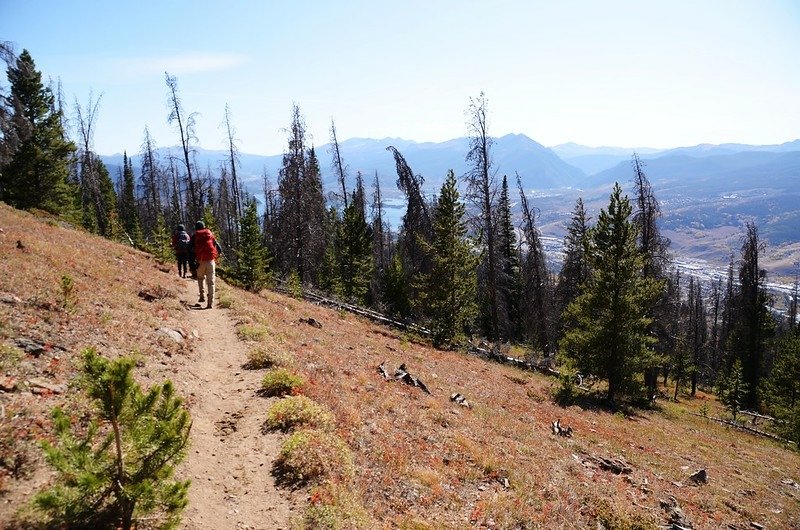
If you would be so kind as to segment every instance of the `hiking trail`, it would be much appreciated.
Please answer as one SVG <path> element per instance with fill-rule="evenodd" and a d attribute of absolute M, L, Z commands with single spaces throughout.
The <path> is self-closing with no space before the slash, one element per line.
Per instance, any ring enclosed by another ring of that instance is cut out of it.
<path fill-rule="evenodd" d="M 273 433 L 261 433 L 269 400 L 256 396 L 264 372 L 242 369 L 248 349 L 247 344 L 239 340 L 227 310 L 216 308 L 210 310 L 193 307 L 198 298 L 197 282 L 188 280 L 181 297 L 186 308 L 185 324 L 190 333 L 196 333 L 194 350 L 182 360 L 180 384 L 176 386 L 189 405 L 193 423 L 190 436 L 191 443 L 185 461 L 179 466 L 178 477 L 191 479 L 189 502 L 182 519 L 182 527 L 188 529 L 287 530 L 296 511 L 291 492 L 277 488 L 271 472 L 273 461 L 279 452 L 280 437 Z"/>

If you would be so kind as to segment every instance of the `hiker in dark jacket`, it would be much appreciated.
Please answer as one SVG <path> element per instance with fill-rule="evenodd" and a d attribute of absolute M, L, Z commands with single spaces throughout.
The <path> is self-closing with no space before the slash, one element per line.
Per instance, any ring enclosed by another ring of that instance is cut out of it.
<path fill-rule="evenodd" d="M 185 279 L 189 262 L 190 244 L 190 237 L 183 224 L 178 224 L 172 235 L 171 245 L 175 253 L 178 266 L 178 272 L 181 277 Z"/>
<path fill-rule="evenodd" d="M 197 278 L 199 290 L 199 297 L 198 304 L 201 304 L 207 300 L 207 309 L 213 308 L 213 300 L 215 288 L 215 261 L 218 257 L 220 252 L 220 248 L 213 234 L 209 229 L 205 228 L 203 221 L 197 221 L 195 226 L 194 243 L 194 248 L 195 258 L 198 262 L 197 271 Z M 205 292 L 206 287 L 208 296 L 206 300 Z"/>

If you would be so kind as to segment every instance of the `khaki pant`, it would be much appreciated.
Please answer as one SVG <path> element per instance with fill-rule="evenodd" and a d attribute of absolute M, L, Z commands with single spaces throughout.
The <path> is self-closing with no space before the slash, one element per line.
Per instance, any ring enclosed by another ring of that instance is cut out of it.
<path fill-rule="evenodd" d="M 204 286 L 204 278 L 206 283 L 208 293 L 207 300 L 208 305 L 212 305 L 215 289 L 215 261 L 198 261 L 197 278 L 200 298 L 204 298 L 205 291 Z"/>

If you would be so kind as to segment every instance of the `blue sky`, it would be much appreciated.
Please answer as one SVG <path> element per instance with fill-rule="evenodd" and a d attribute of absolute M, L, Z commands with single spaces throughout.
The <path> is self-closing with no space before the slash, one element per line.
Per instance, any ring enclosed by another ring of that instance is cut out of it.
<path fill-rule="evenodd" d="M 241 151 L 274 155 L 284 149 L 293 101 L 299 105 L 314 144 L 328 143 L 331 118 L 335 119 L 340 141 L 352 137 L 398 137 L 420 141 L 440 141 L 465 135 L 468 100 L 484 90 L 489 102 L 491 134 L 523 133 L 548 146 L 570 141 L 591 145 L 671 147 L 709 142 L 778 143 L 800 138 L 800 2 L 794 1 L 450 1 L 191 1 L 90 1 L 0 0 L 0 40 L 12 41 L 18 51 L 27 48 L 45 77 L 60 78 L 68 101 L 86 103 L 91 92 L 102 96 L 94 143 L 101 154 L 139 151 L 146 125 L 160 147 L 177 144 L 177 134 L 167 123 L 168 109 L 164 70 L 176 76 L 185 111 L 197 113 L 197 137 L 202 148 L 220 148 L 226 139 L 222 124 L 225 104 L 230 105 Z"/>

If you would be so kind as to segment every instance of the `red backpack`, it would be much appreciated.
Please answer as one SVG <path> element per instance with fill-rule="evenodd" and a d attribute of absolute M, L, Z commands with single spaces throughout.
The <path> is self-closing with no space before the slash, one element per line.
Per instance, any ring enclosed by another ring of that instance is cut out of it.
<path fill-rule="evenodd" d="M 195 259 L 199 261 L 212 261 L 217 259 L 218 253 L 215 243 L 215 239 L 212 233 L 209 229 L 200 229 L 195 232 L 195 240 L 194 244 L 195 252 Z"/>

